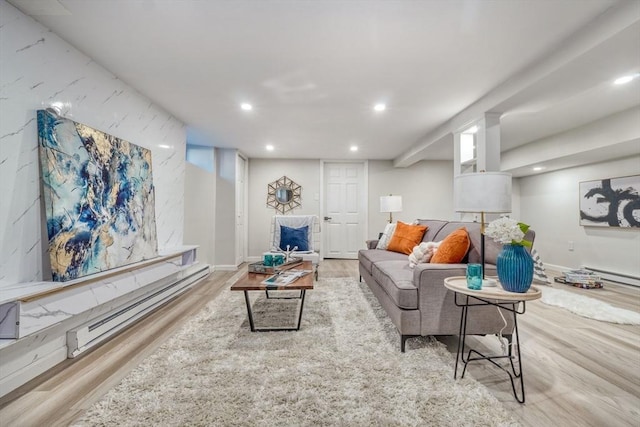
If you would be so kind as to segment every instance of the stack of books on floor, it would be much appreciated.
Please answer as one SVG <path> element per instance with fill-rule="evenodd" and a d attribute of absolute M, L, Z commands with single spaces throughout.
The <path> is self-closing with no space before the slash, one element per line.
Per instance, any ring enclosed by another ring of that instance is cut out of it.
<path fill-rule="evenodd" d="M 577 269 L 579 270 L 573 270 L 563 273 L 563 277 L 557 277 L 553 280 L 558 283 L 561 283 L 585 289 L 603 288 L 603 284 L 599 275 L 589 270 Z"/>

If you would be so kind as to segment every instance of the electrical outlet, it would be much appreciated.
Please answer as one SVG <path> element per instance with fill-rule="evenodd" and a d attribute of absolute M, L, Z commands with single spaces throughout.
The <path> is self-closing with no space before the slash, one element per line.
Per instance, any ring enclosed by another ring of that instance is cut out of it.
<path fill-rule="evenodd" d="M 568 241 L 568 250 L 570 251 L 574 251 L 574 242 L 572 241 Z"/>

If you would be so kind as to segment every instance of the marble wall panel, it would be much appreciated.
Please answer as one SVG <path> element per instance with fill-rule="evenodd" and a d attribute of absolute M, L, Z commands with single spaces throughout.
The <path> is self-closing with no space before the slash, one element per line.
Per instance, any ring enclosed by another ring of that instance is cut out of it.
<path fill-rule="evenodd" d="M 3 378 L 21 369 L 26 365 L 32 364 L 63 347 L 66 347 L 66 338 L 65 334 L 50 334 L 48 330 L 41 333 L 35 334 L 21 341 L 20 349 L 17 353 L 13 348 L 9 347 L 0 351 L 0 356 L 3 360 L 2 369 L 0 373 L 0 378 Z"/>
<path fill-rule="evenodd" d="M 186 129 L 184 124 L 47 29 L 2 0 L 0 4 L 0 252 L 0 285 L 47 280 L 46 251 L 46 238 L 42 238 L 43 228 L 38 159 L 36 110 L 54 106 L 64 116 L 152 150 L 154 182 L 156 189 L 156 219 L 159 249 L 180 246 L 183 238 L 184 192 Z"/>
<path fill-rule="evenodd" d="M 180 276 L 181 268 L 174 262 L 168 260 L 161 263 L 136 270 L 57 293 L 20 303 L 20 322 L 17 337 L 23 337 L 74 317 L 80 319 L 80 315 L 88 321 L 120 307 L 124 302 L 121 297 L 128 299 L 150 293 L 174 281 Z"/>
<path fill-rule="evenodd" d="M 0 339 L 10 338 L 14 338 L 18 320 L 18 302 L 9 302 L 4 304 L 0 304 Z"/>

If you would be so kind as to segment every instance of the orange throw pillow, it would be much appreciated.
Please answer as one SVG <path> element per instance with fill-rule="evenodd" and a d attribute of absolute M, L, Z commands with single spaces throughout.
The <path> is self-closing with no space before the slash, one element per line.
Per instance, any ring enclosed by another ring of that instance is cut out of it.
<path fill-rule="evenodd" d="M 408 224 L 398 221 L 395 231 L 387 247 L 387 250 L 406 254 L 408 255 L 412 253 L 413 248 L 420 243 L 428 227 L 423 225 L 414 225 Z"/>
<path fill-rule="evenodd" d="M 430 263 L 437 263 L 450 264 L 459 263 L 463 260 L 469 249 L 470 245 L 470 240 L 466 228 L 462 227 L 449 234 L 441 243 L 436 252 L 431 259 Z"/>

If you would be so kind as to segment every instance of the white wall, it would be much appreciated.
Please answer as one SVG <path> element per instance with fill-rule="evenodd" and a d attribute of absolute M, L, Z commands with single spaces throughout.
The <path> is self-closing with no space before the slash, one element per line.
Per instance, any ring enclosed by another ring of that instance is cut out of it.
<path fill-rule="evenodd" d="M 276 160 L 264 159 L 250 159 L 248 163 L 249 172 L 248 177 L 248 257 L 261 257 L 263 252 L 269 249 L 270 225 L 272 216 L 277 213 L 274 209 L 266 206 L 267 194 L 267 185 L 285 175 L 302 187 L 301 200 L 301 207 L 290 212 L 292 214 L 311 214 L 320 216 L 320 160 L 298 160 L 280 159 Z"/>
<path fill-rule="evenodd" d="M 640 277 L 640 233 L 638 229 L 624 229 L 604 227 L 585 227 L 579 225 L 579 182 L 584 181 L 640 174 L 640 155 L 623 159 L 520 178 L 521 221 L 530 225 L 536 232 L 535 246 L 545 263 L 565 267 L 576 268 L 584 265 L 617 273 Z M 574 251 L 568 251 L 568 241 L 574 241 Z"/>
<path fill-rule="evenodd" d="M 379 212 L 379 196 L 391 194 L 403 195 L 403 212 L 394 214 L 394 219 L 410 222 L 418 218 L 453 219 L 452 178 L 453 174 L 452 161 L 443 161 L 419 162 L 408 168 L 394 168 L 392 161 L 369 160 L 368 164 L 369 194 L 367 205 L 369 222 L 368 226 L 369 234 L 368 238 L 376 238 L 379 232 L 383 230 L 389 216 Z M 315 200 L 321 189 L 319 160 L 287 160 L 249 159 L 249 243 L 248 256 L 259 257 L 269 246 L 270 221 L 275 211 L 266 206 L 267 185 L 284 175 L 289 177 L 302 186 L 302 207 L 291 213 L 298 214 L 314 214 L 322 217 L 320 210 L 320 200 Z"/>
<path fill-rule="evenodd" d="M 183 123 L 176 119 L 31 18 L 2 0 L 0 8 L 0 186 L 2 197 L 0 205 L 0 281 L 11 283 L 43 280 L 42 262 L 47 243 L 41 241 L 41 223 L 36 110 L 50 106 L 56 101 L 62 104 L 62 115 L 69 118 L 152 150 L 153 173 L 156 196 L 156 218 L 159 248 L 180 246 L 183 240 L 184 188 L 186 131 Z"/>
<path fill-rule="evenodd" d="M 217 148 L 215 151 L 216 178 L 215 203 L 215 250 L 214 263 L 216 268 L 225 269 L 235 269 L 236 265 L 236 200 L 236 163 L 237 151 L 230 149 L 221 149 Z"/>
<path fill-rule="evenodd" d="M 521 189 L 521 178 L 512 178 L 512 211 L 509 216 L 519 221 L 525 222 L 521 220 L 522 213 L 521 206 L 521 195 L 520 197 Z"/>
<path fill-rule="evenodd" d="M 190 245 L 198 245 L 197 257 L 200 262 L 213 265 L 215 261 L 215 247 L 214 243 L 215 231 L 215 210 L 216 180 L 215 174 L 187 162 L 186 167 L 185 187 L 184 191 L 185 199 L 184 243 Z"/>
<path fill-rule="evenodd" d="M 403 212 L 393 214 L 393 219 L 409 223 L 417 219 L 454 219 L 453 204 L 453 163 L 449 161 L 421 161 L 407 168 L 394 168 L 393 161 L 387 161 L 371 160 L 369 164 L 369 201 L 368 205 L 369 213 L 369 239 L 377 238 L 379 232 L 383 231 L 385 225 L 388 221 L 388 214 L 379 213 L 379 200 L 380 196 L 391 194 L 403 196 Z"/>

